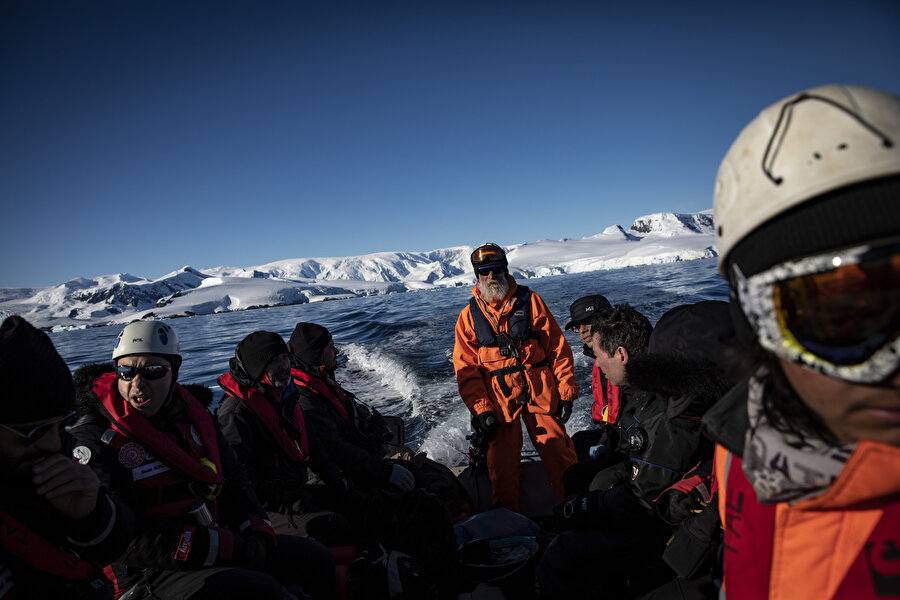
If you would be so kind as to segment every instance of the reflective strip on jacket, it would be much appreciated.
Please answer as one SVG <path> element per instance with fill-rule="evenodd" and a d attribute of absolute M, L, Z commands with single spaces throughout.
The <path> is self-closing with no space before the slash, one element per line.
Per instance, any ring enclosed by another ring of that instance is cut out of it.
<path fill-rule="evenodd" d="M 573 353 L 558 324 L 539 295 L 531 292 L 530 301 L 532 339 L 516 343 L 523 370 L 501 375 L 503 383 L 489 375 L 491 371 L 516 367 L 519 363 L 515 357 L 503 357 L 498 346 L 478 347 L 470 305 L 463 308 L 456 323 L 453 362 L 460 394 L 472 414 L 491 411 L 508 423 L 514 421 L 525 406 L 530 413 L 555 414 L 559 400 L 572 401 L 578 396 L 579 388 L 575 381 Z M 482 299 L 476 285 L 471 292 L 492 321 L 498 324 L 499 332 L 508 332 L 514 294 L 518 286 L 510 275 L 510 290 L 502 302 L 488 303 Z"/>
<path fill-rule="evenodd" d="M 760 504 L 742 470 L 741 460 L 719 445 L 716 449 L 716 476 L 720 485 L 719 508 L 725 530 L 724 579 L 727 600 L 766 598 L 773 600 L 866 600 L 900 595 L 900 448 L 863 439 L 858 444 L 835 482 L 821 495 L 795 503 Z"/>

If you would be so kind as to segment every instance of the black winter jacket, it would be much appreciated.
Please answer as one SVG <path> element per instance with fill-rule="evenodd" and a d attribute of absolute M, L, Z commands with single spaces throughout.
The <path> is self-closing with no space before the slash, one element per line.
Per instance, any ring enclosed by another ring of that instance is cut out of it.
<path fill-rule="evenodd" d="M 267 517 L 254 494 L 242 466 L 212 418 L 222 469 L 222 489 L 214 502 L 198 498 L 196 482 L 185 481 L 164 487 L 147 488 L 136 485 L 131 468 L 124 466 L 119 453 L 100 439 L 110 428 L 110 422 L 98 409 L 99 399 L 91 387 L 98 377 L 113 370 L 110 365 L 88 365 L 74 373 L 78 396 L 80 417 L 71 431 L 87 461 L 111 493 L 133 509 L 138 517 L 135 536 L 123 554 L 112 565 L 119 587 L 125 588 L 138 578 L 144 569 L 176 570 L 181 569 L 198 569 L 207 566 L 233 566 L 232 555 L 237 555 L 241 540 L 238 534 L 248 521 L 255 525 Z M 197 518 L 185 512 L 181 516 L 161 517 L 152 515 L 153 509 L 163 505 L 187 501 L 195 498 L 198 504 L 205 504 L 217 523 L 210 527 L 200 525 Z M 174 431 L 174 423 L 158 423 L 150 421 L 160 429 Z M 175 555 L 186 550 L 179 561 Z M 186 443 L 183 439 L 179 444 L 184 449 Z M 185 533 L 190 528 L 190 535 L 186 540 Z M 141 440 L 131 439 L 140 445 Z"/>
<path fill-rule="evenodd" d="M 82 519 L 74 520 L 61 514 L 34 493 L 34 486 L 29 483 L 8 481 L 0 498 L 0 539 L 0 597 L 47 599 L 89 597 L 98 599 L 112 596 L 113 588 L 102 574 L 102 567 L 114 560 L 124 551 L 134 535 L 135 520 L 133 511 L 101 488 L 95 509 Z M 62 452 L 70 456 L 74 443 L 70 436 L 62 433 Z M 83 572 L 75 577 L 76 570 Z"/>
<path fill-rule="evenodd" d="M 390 440 L 390 431 L 379 413 L 358 401 L 353 394 L 344 390 L 333 381 L 305 373 L 307 377 L 316 379 L 323 390 L 328 389 L 328 396 L 302 384 L 297 375 L 298 370 L 294 368 L 294 381 L 299 389 L 299 402 L 306 420 L 314 471 L 327 485 L 342 488 L 351 487 L 363 490 L 374 488 L 392 489 L 388 482 L 394 464 L 386 457 L 386 442 Z M 338 391 L 344 395 L 342 403 L 349 417 L 348 422 L 335 406 L 334 400 L 340 401 Z"/>
<path fill-rule="evenodd" d="M 224 436 L 232 447 L 247 472 L 257 497 L 267 511 L 287 514 L 293 511 L 294 504 L 308 496 L 305 490 L 308 475 L 306 463 L 291 460 L 280 447 L 268 426 L 244 400 L 227 389 L 220 380 L 220 384 L 226 391 L 224 399 L 216 410 L 216 416 Z M 283 399 L 278 409 L 289 415 L 298 398 L 295 392 L 291 397 Z M 249 388 L 245 387 L 237 393 L 247 392 Z"/>

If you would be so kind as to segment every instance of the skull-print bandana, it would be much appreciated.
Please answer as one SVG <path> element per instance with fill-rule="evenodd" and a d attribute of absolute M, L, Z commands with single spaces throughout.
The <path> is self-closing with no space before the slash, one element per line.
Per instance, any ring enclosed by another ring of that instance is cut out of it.
<path fill-rule="evenodd" d="M 749 382 L 748 407 L 750 426 L 746 434 L 743 460 L 743 471 L 755 490 L 759 503 L 772 504 L 779 502 L 797 502 L 818 495 L 830 486 L 839 475 L 856 444 L 833 446 L 811 436 L 807 440 L 794 434 L 777 431 L 766 419 L 762 402 L 767 371 L 761 368 Z"/>

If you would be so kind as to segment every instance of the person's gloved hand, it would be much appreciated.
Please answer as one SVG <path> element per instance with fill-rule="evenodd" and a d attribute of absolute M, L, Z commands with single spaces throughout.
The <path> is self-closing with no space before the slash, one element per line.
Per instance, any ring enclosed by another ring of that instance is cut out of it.
<path fill-rule="evenodd" d="M 560 420 L 563 424 L 567 423 L 571 415 L 573 408 L 573 401 L 559 401 L 558 406 L 558 410 L 557 415 Z"/>
<path fill-rule="evenodd" d="M 412 490 L 415 486 L 415 479 L 413 474 L 409 470 L 398 464 L 394 464 L 388 481 L 393 485 L 402 491 L 406 492 Z"/>
<path fill-rule="evenodd" d="M 488 440 L 498 425 L 497 419 L 492 411 L 486 411 L 481 413 L 476 416 L 474 424 L 482 434 L 486 440 Z"/>
<path fill-rule="evenodd" d="M 594 476 L 589 484 L 588 489 L 593 490 L 607 491 L 626 482 L 628 479 L 626 471 L 627 468 L 624 463 L 619 463 L 603 469 Z"/>
<path fill-rule="evenodd" d="M 604 460 L 607 458 L 609 451 L 606 445 L 602 444 L 597 444 L 589 448 L 589 455 L 592 460 Z"/>

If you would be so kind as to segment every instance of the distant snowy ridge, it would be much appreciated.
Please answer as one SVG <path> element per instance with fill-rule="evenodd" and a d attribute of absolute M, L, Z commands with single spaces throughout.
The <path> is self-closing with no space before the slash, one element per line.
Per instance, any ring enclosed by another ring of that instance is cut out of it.
<path fill-rule="evenodd" d="M 153 281 L 127 274 L 74 279 L 50 288 L 0 288 L 0 318 L 18 313 L 37 326 L 48 328 L 82 327 L 127 322 L 138 318 L 188 316 L 325 300 L 474 284 L 469 259 L 473 246 L 461 246 L 425 252 L 384 252 L 352 257 L 287 259 L 253 267 L 220 267 L 199 270 L 186 266 Z M 626 232 L 621 226 L 608 226 L 602 233 L 581 239 L 544 240 L 507 246 L 511 274 L 520 279 L 716 257 L 711 210 L 690 214 L 658 213 L 637 218 Z"/>

